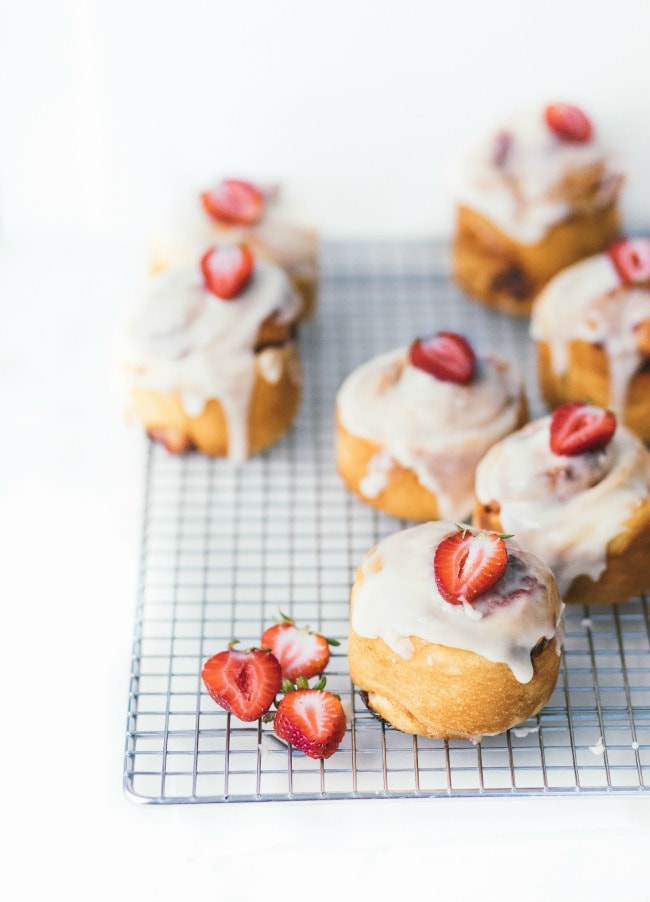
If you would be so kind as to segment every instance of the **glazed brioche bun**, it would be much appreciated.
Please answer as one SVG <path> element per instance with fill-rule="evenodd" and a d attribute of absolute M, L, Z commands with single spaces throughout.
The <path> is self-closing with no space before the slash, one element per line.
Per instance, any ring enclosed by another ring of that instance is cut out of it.
<path fill-rule="evenodd" d="M 559 674 L 562 606 L 552 574 L 546 566 L 508 541 L 509 564 L 519 573 L 509 585 L 504 576 L 502 595 L 493 595 L 479 614 L 449 605 L 438 595 L 433 574 L 433 556 L 436 545 L 457 530 L 450 524 L 424 524 L 391 537 L 372 550 L 357 571 L 352 591 L 348 654 L 351 677 L 369 708 L 394 727 L 404 732 L 439 739 L 473 739 L 502 732 L 538 713 L 551 697 Z M 502 645 L 518 644 L 520 672 L 511 660 L 493 660 L 475 650 L 480 647 L 493 658 L 510 656 L 493 652 L 501 640 L 493 638 L 502 627 L 507 636 Z M 424 621 L 431 613 L 436 624 L 424 626 L 421 615 L 411 621 L 398 609 L 424 603 Z M 466 626 L 472 637 L 451 644 L 447 630 L 451 622 L 458 638 Z M 417 624 L 416 629 L 430 635 L 406 635 L 408 621 Z M 387 597 L 403 583 L 402 598 Z M 387 541 L 405 543 L 387 553 Z M 415 544 L 419 546 L 415 566 L 412 555 Z M 440 641 L 430 641 L 439 629 Z M 423 591 L 424 602 L 413 600 Z"/>
<path fill-rule="evenodd" d="M 529 409 L 520 378 L 510 363 L 489 354 L 477 359 L 465 338 L 454 333 L 440 332 L 430 338 L 416 340 L 409 349 L 398 348 L 366 361 L 350 373 L 339 390 L 336 401 L 336 467 L 347 489 L 367 504 L 398 518 L 420 521 L 440 519 L 464 520 L 472 513 L 474 468 L 490 445 L 526 421 Z M 424 368 L 425 363 L 437 369 L 439 359 L 452 360 L 456 353 L 469 355 L 462 359 L 471 374 L 464 382 L 443 378 Z M 437 343 L 450 354 L 445 358 Z"/>
<path fill-rule="evenodd" d="M 226 456 L 238 463 L 274 443 L 291 426 L 299 408 L 302 380 L 301 363 L 295 337 L 300 300 L 282 268 L 258 258 L 244 245 L 228 245 L 211 247 L 200 261 L 178 264 L 149 279 L 124 325 L 119 353 L 127 414 L 173 454 L 194 449 L 209 456 Z"/>
<path fill-rule="evenodd" d="M 553 414 L 533 421 L 492 447 L 477 466 L 473 522 L 478 528 L 510 532 L 533 553 L 545 561 L 553 571 L 563 600 L 568 603 L 597 604 L 620 602 L 650 589 L 650 452 L 633 432 L 618 422 L 610 411 L 582 402 L 570 402 L 556 408 Z"/>
<path fill-rule="evenodd" d="M 621 226 L 617 207 L 613 205 L 576 214 L 550 227 L 541 240 L 530 244 L 519 243 L 477 211 L 461 205 L 457 211 L 456 229 L 452 247 L 452 277 L 466 294 L 494 310 L 517 316 L 528 316 L 537 295 L 555 274 L 572 263 L 601 251 L 619 235 Z"/>

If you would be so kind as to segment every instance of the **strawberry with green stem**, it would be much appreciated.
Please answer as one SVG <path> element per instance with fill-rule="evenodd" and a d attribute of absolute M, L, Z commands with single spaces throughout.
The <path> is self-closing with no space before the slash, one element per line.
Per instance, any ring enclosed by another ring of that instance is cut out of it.
<path fill-rule="evenodd" d="M 309 757 L 316 760 L 329 758 L 339 747 L 345 734 L 347 724 L 344 710 L 338 695 L 325 690 L 326 680 L 322 676 L 312 688 L 306 679 L 300 678 L 294 684 L 287 680 L 283 682 L 284 695 L 278 704 L 276 712 L 265 715 L 265 720 L 273 719 L 273 728 L 276 735 Z"/>
<path fill-rule="evenodd" d="M 280 612 L 281 619 L 274 618 L 276 622 L 262 634 L 261 645 L 270 649 L 281 664 L 283 677 L 288 680 L 293 681 L 302 676 L 307 679 L 322 674 L 330 660 L 330 646 L 339 646 L 338 640 L 326 637 L 310 630 L 308 626 L 298 627 L 294 619 Z"/>

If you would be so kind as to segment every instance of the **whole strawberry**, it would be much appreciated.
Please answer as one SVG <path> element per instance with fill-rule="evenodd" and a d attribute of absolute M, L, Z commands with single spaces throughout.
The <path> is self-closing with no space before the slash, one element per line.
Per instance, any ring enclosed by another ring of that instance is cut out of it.
<path fill-rule="evenodd" d="M 202 679 L 209 694 L 216 703 L 245 722 L 254 721 L 267 712 L 273 703 L 282 686 L 282 671 L 279 663 L 273 654 L 267 650 L 253 648 L 242 651 L 233 649 L 237 639 L 229 644 L 228 649 L 217 654 L 206 661 L 202 670 Z"/>
<path fill-rule="evenodd" d="M 341 644 L 336 640 L 311 631 L 307 626 L 299 628 L 291 617 L 281 614 L 281 619 L 263 633 L 260 646 L 269 648 L 281 664 L 283 677 L 293 682 L 302 676 L 307 679 L 321 675 L 329 663 L 330 655 L 330 646 L 337 646 Z"/>
<path fill-rule="evenodd" d="M 285 688 L 289 689 L 278 704 L 273 723 L 274 732 L 279 737 L 312 759 L 327 759 L 337 750 L 343 739 L 347 727 L 345 714 L 339 696 L 324 690 L 325 681 L 323 677 L 314 688 L 290 688 L 285 684 Z M 298 686 L 304 686 L 307 681 L 299 681 Z"/>

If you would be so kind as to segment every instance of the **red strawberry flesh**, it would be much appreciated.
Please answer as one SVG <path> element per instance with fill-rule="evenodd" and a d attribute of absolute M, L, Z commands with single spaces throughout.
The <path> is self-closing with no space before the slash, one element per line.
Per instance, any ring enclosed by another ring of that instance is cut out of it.
<path fill-rule="evenodd" d="M 329 644 L 323 636 L 297 627 L 292 622 L 283 622 L 275 625 L 267 629 L 262 636 L 261 645 L 270 649 L 281 664 L 283 677 L 292 681 L 303 675 L 306 679 L 322 674 L 328 664 L 330 656 Z"/>
<path fill-rule="evenodd" d="M 265 197 L 262 191 L 250 182 L 237 179 L 223 179 L 216 188 L 201 194 L 201 201 L 207 213 L 216 220 L 225 224 L 234 225 L 253 225 L 260 221 L 264 213 L 265 205 Z"/>
<path fill-rule="evenodd" d="M 615 243 L 609 247 L 608 253 L 623 285 L 650 285 L 650 237 L 641 238 L 624 239 Z"/>
<path fill-rule="evenodd" d="M 550 449 L 555 454 L 563 456 L 573 456 L 604 449 L 613 437 L 617 423 L 615 415 L 611 411 L 581 402 L 569 402 L 555 409 L 551 417 L 550 430 Z"/>
<path fill-rule="evenodd" d="M 340 745 L 346 730 L 346 719 L 340 700 L 330 692 L 314 689 L 300 689 L 286 694 L 279 703 L 274 722 L 274 730 L 277 736 L 314 759 L 325 759 L 330 757 Z"/>
<path fill-rule="evenodd" d="M 209 658 L 203 666 L 202 678 L 208 692 L 214 701 L 226 710 L 234 714 L 241 720 L 247 722 L 256 720 L 270 708 L 282 685 L 282 675 L 281 668 L 277 660 L 270 652 L 256 649 L 243 652 L 229 649 Z"/>
<path fill-rule="evenodd" d="M 590 119 L 580 108 L 566 103 L 555 103 L 547 106 L 544 112 L 544 116 L 547 126 L 562 140 L 572 143 L 587 143 L 593 135 L 593 127 Z"/>
<path fill-rule="evenodd" d="M 507 549 L 505 541 L 495 533 L 475 532 L 468 529 L 453 534 L 442 541 L 437 547 L 434 554 L 434 576 L 439 592 L 446 601 L 452 604 L 470 603 L 493 587 L 505 572 L 507 565 Z"/>
<path fill-rule="evenodd" d="M 236 245 L 221 245 L 212 247 L 206 251 L 201 259 L 200 264 L 206 287 L 211 293 L 223 300 L 232 300 L 238 297 L 249 281 L 252 275 L 254 267 L 254 260 L 251 250 L 244 244 Z"/>
<path fill-rule="evenodd" d="M 473 350 L 466 338 L 456 333 L 441 331 L 429 337 L 415 340 L 409 350 L 409 359 L 412 365 L 426 372 L 440 380 L 461 384 L 467 384 L 472 380 L 475 370 L 476 358 Z"/>

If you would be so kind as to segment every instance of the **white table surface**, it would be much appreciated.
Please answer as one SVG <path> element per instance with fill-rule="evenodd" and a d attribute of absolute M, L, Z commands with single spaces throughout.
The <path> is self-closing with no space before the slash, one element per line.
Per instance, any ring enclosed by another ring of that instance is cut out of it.
<path fill-rule="evenodd" d="M 34 239 L 0 247 L 0 377 L 2 437 L 0 443 L 0 552 L 1 644 L 0 823 L 2 831 L 0 896 L 8 902 L 100 902 L 116 900 L 275 900 L 295 898 L 322 899 L 392 900 L 413 890 L 438 900 L 650 900 L 650 795 L 553 798 L 458 799 L 226 804 L 211 806 L 137 806 L 123 796 L 121 783 L 135 595 L 142 468 L 142 438 L 123 424 L 111 390 L 109 347 L 118 309 L 142 275 L 138 247 L 40 243 Z"/>

